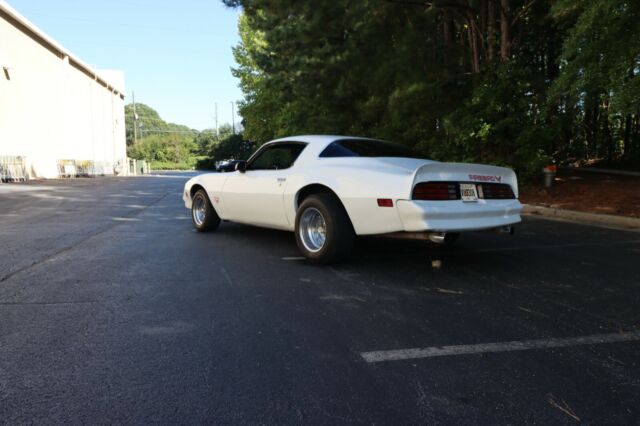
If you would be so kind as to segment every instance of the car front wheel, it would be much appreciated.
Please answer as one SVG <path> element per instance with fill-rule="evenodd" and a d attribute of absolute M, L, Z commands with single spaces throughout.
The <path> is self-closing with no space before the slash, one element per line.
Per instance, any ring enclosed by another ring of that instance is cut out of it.
<path fill-rule="evenodd" d="M 352 225 L 344 208 L 336 198 L 329 194 L 316 194 L 308 197 L 301 203 L 296 215 L 295 232 L 297 245 L 302 254 L 309 260 L 315 263 L 325 264 L 339 261 L 347 257 L 353 246 L 355 235 Z"/>
<path fill-rule="evenodd" d="M 199 232 L 204 232 L 213 231 L 217 229 L 221 220 L 213 207 L 204 189 L 200 189 L 194 194 L 192 201 L 192 218 L 194 226 Z"/>

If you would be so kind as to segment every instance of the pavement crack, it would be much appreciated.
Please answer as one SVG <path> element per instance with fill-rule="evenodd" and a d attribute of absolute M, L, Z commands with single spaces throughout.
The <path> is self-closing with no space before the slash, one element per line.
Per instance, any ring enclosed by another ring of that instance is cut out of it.
<path fill-rule="evenodd" d="M 220 270 L 222 274 L 228 283 L 228 284 L 233 285 L 233 282 L 231 278 L 228 273 L 224 267 L 221 267 Z"/>
<path fill-rule="evenodd" d="M 560 399 L 560 401 L 556 401 L 555 397 L 551 394 L 547 394 L 547 400 L 550 405 L 556 408 L 577 422 L 581 422 L 581 419 L 563 399 Z"/>

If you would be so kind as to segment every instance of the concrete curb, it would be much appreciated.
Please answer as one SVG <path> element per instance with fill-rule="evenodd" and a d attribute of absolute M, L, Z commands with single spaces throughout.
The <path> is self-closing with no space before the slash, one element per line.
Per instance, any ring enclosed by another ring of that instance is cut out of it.
<path fill-rule="evenodd" d="M 607 169 L 595 168 L 571 167 L 559 167 L 560 170 L 566 170 L 580 172 L 598 173 L 605 174 L 621 175 L 632 176 L 640 177 L 640 172 L 629 171 L 623 170 Z"/>
<path fill-rule="evenodd" d="M 587 224 L 598 225 L 628 229 L 640 230 L 640 218 L 613 215 L 596 213 L 583 212 L 532 205 L 528 204 L 524 204 L 523 215 L 535 215 L 539 216 L 559 219 Z"/>

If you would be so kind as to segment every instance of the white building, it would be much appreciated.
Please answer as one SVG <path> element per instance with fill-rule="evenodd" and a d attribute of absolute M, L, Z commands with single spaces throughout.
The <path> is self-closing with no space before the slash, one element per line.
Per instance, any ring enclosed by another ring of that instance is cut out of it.
<path fill-rule="evenodd" d="M 124 73 L 117 71 L 97 71 L 80 60 L 32 24 L 4 1 L 0 0 L 0 173 L 4 181 L 25 178 L 54 178 L 67 175 L 125 174 L 127 170 L 124 106 Z"/>

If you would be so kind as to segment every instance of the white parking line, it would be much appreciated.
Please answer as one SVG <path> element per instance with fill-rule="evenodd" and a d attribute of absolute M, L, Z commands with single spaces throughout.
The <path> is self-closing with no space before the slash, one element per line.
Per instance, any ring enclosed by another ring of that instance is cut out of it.
<path fill-rule="evenodd" d="M 303 257 L 283 257 L 282 260 L 289 261 L 305 260 L 305 258 Z"/>
<path fill-rule="evenodd" d="M 636 341 L 640 341 L 640 332 L 630 332 L 628 333 L 620 333 L 602 334 L 569 338 L 557 338 L 503 342 L 466 345 L 459 345 L 419 348 L 380 351 L 362 352 L 361 356 L 369 363 L 447 356 L 515 351 L 538 349 L 556 348 L 609 343 Z"/>

